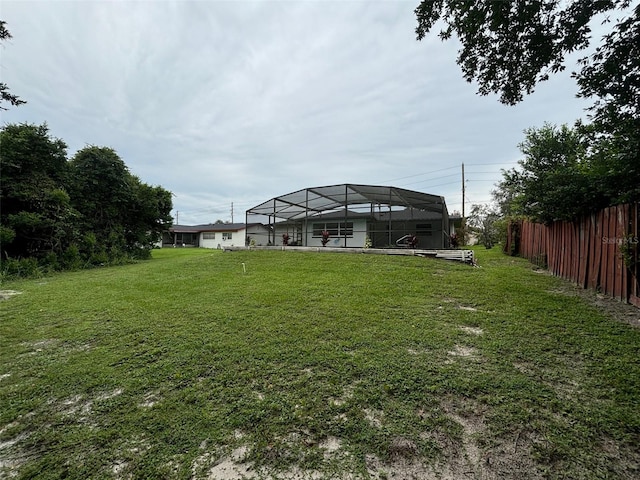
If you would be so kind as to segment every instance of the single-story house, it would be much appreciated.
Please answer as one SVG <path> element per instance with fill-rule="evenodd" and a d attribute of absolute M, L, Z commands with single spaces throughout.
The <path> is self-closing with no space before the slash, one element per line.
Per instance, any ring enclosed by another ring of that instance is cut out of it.
<path fill-rule="evenodd" d="M 214 248 L 222 248 L 226 246 L 240 246 L 245 245 L 246 227 L 245 223 L 216 223 L 191 226 L 181 225 L 173 225 L 168 231 L 163 233 L 162 244 L 163 247 L 191 247 Z"/>
<path fill-rule="evenodd" d="M 410 236 L 417 236 L 416 248 L 429 249 L 450 248 L 450 230 L 449 217 L 444 197 L 395 187 L 348 184 L 309 188 L 273 198 L 246 211 L 247 243 L 258 245 L 283 245 L 283 235 L 287 235 L 289 245 L 310 246 L 322 246 L 323 231 L 329 233 L 328 246 L 361 248 L 367 246 L 375 248 L 397 247 Z"/>

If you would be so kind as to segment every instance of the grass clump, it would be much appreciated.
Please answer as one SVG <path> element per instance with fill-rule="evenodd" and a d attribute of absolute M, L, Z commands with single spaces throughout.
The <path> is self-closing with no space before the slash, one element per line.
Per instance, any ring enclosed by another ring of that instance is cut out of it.
<path fill-rule="evenodd" d="M 477 250 L 480 268 L 424 258 L 269 251 L 224 252 L 195 249 L 155 250 L 153 260 L 133 265 L 59 274 L 43 279 L 6 283 L 3 288 L 21 292 L 0 304 L 0 473 L 18 478 L 427 478 L 470 475 L 480 478 L 630 478 L 638 473 L 640 434 L 637 400 L 640 396 L 640 331 L 608 317 L 578 297 L 566 294 L 561 280 L 536 273 L 526 262 L 491 251 Z"/>

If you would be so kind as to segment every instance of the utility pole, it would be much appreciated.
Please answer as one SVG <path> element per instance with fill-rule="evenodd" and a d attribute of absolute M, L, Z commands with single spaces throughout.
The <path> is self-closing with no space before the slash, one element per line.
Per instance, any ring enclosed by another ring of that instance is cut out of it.
<path fill-rule="evenodd" d="M 231 223 L 234 223 L 234 213 L 233 202 L 231 202 Z"/>
<path fill-rule="evenodd" d="M 176 210 L 176 224 L 179 225 L 179 211 Z"/>
<path fill-rule="evenodd" d="M 465 178 L 464 163 L 462 163 L 462 176 L 461 174 L 462 182 L 462 214 L 461 223 L 462 235 L 462 239 L 460 239 L 462 243 L 466 243 L 466 230 L 465 207 Z"/>

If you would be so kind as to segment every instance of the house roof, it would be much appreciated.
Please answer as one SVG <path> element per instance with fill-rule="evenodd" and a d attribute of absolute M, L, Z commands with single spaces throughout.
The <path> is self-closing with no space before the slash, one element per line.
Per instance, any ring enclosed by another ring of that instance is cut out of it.
<path fill-rule="evenodd" d="M 374 218 L 378 221 L 388 221 L 390 216 L 392 221 L 430 220 L 438 220 L 443 217 L 441 212 L 406 209 L 401 211 L 386 211 L 374 212 Z"/>
<path fill-rule="evenodd" d="M 446 205 L 444 197 L 395 187 L 351 184 L 341 184 L 337 185 L 308 188 L 273 198 L 248 210 L 246 215 L 260 215 L 280 219 L 294 220 L 314 216 L 350 206 L 354 208 L 374 205 L 378 206 L 399 207 L 436 212 L 441 214 L 446 211 Z"/>
<path fill-rule="evenodd" d="M 333 211 L 312 216 L 313 221 L 320 220 L 330 220 L 359 219 L 365 219 L 377 221 L 388 221 L 390 216 L 392 221 L 428 220 L 439 220 L 442 216 L 442 212 L 437 212 L 411 209 L 407 209 L 388 211 L 381 211 L 375 210 L 373 211 L 359 212 L 351 210 L 347 210 L 346 215 L 344 210 Z"/>
<path fill-rule="evenodd" d="M 245 229 L 246 227 L 245 223 L 219 223 L 215 224 L 204 224 L 191 226 L 183 225 L 174 225 L 168 229 L 173 233 L 189 233 L 212 232 L 236 232 Z"/>

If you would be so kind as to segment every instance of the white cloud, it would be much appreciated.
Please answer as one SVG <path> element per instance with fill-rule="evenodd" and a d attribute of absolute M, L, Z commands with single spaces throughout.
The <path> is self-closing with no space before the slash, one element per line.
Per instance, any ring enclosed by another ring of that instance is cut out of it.
<path fill-rule="evenodd" d="M 48 122 L 52 134 L 68 142 L 71 154 L 86 144 L 111 146 L 143 181 L 164 186 L 175 193 L 174 204 L 182 223 L 198 223 L 229 218 L 231 201 L 240 211 L 275 196 L 310 186 L 348 182 L 395 184 L 446 196 L 450 209 L 460 209 L 460 184 L 456 174 L 462 161 L 469 167 L 469 197 L 475 201 L 488 200 L 492 181 L 500 179 L 498 162 L 509 168 L 517 158 L 523 129 L 547 122 L 570 123 L 580 116 L 585 103 L 572 98 L 576 88 L 567 75 L 554 78 L 516 108 L 501 106 L 495 97 L 478 97 L 473 86 L 464 82 L 455 63 L 456 44 L 444 43 L 432 36 L 419 43 L 414 38 L 416 0 L 399 2 L 243 2 L 3 2 L 2 16 L 15 39 L 2 46 L 3 81 L 29 104 L 4 112 L 2 122 Z"/>

